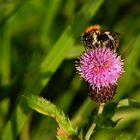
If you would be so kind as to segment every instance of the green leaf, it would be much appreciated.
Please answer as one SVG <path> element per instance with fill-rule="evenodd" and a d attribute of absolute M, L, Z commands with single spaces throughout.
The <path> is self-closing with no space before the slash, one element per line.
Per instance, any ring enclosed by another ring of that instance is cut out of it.
<path fill-rule="evenodd" d="M 125 107 L 126 106 L 136 108 L 140 108 L 140 102 L 136 100 L 132 99 L 125 99 L 121 100 L 118 104 L 117 107 Z"/>
<path fill-rule="evenodd" d="M 119 119 L 116 121 L 114 121 L 109 118 L 108 118 L 101 114 L 102 115 L 95 115 L 93 120 L 93 122 L 94 120 L 97 125 L 98 126 L 102 128 L 110 129 L 111 128 L 115 127 L 120 119 Z"/>
<path fill-rule="evenodd" d="M 127 126 L 128 124 L 129 126 L 129 123 L 133 121 L 140 120 L 140 109 L 139 108 L 135 108 L 130 106 L 124 106 L 117 108 L 115 113 L 113 117 L 112 118 L 113 122 L 114 121 L 121 119 L 118 124 L 116 128 L 114 129 L 121 129 Z"/>
<path fill-rule="evenodd" d="M 124 133 L 124 132 L 120 134 L 115 140 L 137 140 L 137 137 L 133 134 L 129 132 L 130 133 Z"/>
<path fill-rule="evenodd" d="M 138 102 L 138 101 L 133 99 L 129 99 L 129 104 L 131 107 L 140 108 L 140 102 Z"/>
<path fill-rule="evenodd" d="M 113 102 L 110 102 L 106 104 L 105 105 L 102 115 L 103 113 L 103 116 L 107 116 L 105 117 L 110 118 L 114 115 L 117 105 L 117 103 Z"/>
<path fill-rule="evenodd" d="M 30 95 L 32 96 L 27 97 L 27 102 L 30 107 L 40 113 L 47 116 L 53 117 L 57 122 L 60 128 L 61 128 L 67 133 L 70 135 L 75 135 L 77 134 L 77 130 L 72 127 L 70 120 L 66 117 L 64 113 L 53 104 L 49 101 L 41 97 Z"/>
<path fill-rule="evenodd" d="M 117 106 L 118 107 L 129 106 L 129 100 L 127 99 L 122 99 L 124 100 L 120 100 Z"/>

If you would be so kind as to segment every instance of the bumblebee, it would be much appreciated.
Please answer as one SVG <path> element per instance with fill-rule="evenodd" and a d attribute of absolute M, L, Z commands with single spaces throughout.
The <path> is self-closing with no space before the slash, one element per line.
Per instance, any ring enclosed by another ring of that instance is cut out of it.
<path fill-rule="evenodd" d="M 82 35 L 82 39 L 81 39 L 84 44 L 85 48 L 88 49 L 95 47 L 106 47 L 111 49 L 115 51 L 116 51 L 117 47 L 118 49 L 119 43 L 119 36 L 120 34 L 115 32 L 111 32 L 106 30 L 102 30 L 100 26 L 98 24 L 96 25 L 92 25 L 86 28 L 85 32 Z"/>

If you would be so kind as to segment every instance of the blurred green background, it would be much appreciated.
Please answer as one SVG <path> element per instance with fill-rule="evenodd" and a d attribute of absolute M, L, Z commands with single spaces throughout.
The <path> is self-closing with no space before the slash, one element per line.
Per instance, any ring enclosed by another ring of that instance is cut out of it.
<path fill-rule="evenodd" d="M 97 128 L 94 138 L 96 140 L 113 140 L 111 139 L 123 140 L 140 139 L 140 1 L 132 0 L 120 0 L 116 1 L 110 0 L 90 0 L 86 1 L 82 0 L 13 0 L 0 0 L 0 136 L 4 140 L 52 140 L 56 139 L 57 124 L 52 118 L 44 116 L 32 111 L 29 112 L 28 108 L 23 99 L 22 95 L 28 96 L 28 93 L 37 94 L 46 98 L 55 104 L 60 108 L 72 119 L 74 123 L 80 126 L 85 123 L 87 118 L 95 108 L 95 103 L 87 97 L 86 84 L 80 80 L 75 70 L 75 61 L 84 49 L 83 45 L 80 40 L 81 34 L 87 26 L 94 24 L 100 24 L 102 28 L 121 33 L 120 40 L 120 46 L 117 50 L 124 60 L 125 64 L 125 72 L 123 76 L 119 81 L 117 91 L 113 101 L 117 103 L 122 100 L 123 108 L 114 110 L 115 113 L 114 118 L 122 118 L 114 129 Z M 134 102 L 129 107 L 126 103 L 127 99 L 133 99 Z M 81 120 L 76 119 L 80 116 Z"/>

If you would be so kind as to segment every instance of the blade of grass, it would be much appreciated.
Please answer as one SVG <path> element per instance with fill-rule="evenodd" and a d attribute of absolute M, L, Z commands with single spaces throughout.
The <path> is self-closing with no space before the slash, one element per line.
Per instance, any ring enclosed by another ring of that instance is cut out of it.
<path fill-rule="evenodd" d="M 11 32 L 9 28 L 7 26 L 6 30 L 3 31 L 1 35 L 2 37 L 2 43 L 0 49 L 0 61 L 1 59 L 0 66 L 1 71 L 0 69 L 1 75 L 1 84 L 2 86 L 6 86 L 10 84 L 10 57 L 11 53 L 10 49 L 11 45 L 10 47 L 10 42 Z"/>
<path fill-rule="evenodd" d="M 3 8 L 7 8 L 8 6 L 8 9 L 13 9 L 11 10 L 9 10 L 8 14 L 4 17 L 5 18 L 0 19 L 0 27 L 3 27 L 6 23 L 6 21 L 7 23 L 9 19 L 21 8 L 24 3 L 21 1 L 20 2 L 16 2 L 12 3 L 11 1 L 11 3 L 4 6 Z M 4 28 L 0 28 L 1 29 L 2 29 Z M 24 2 L 26 2 L 25 0 Z M 11 8 L 11 7 L 12 7 L 13 8 Z"/>
<path fill-rule="evenodd" d="M 47 4 L 46 13 L 42 27 L 41 26 L 40 37 L 41 43 L 44 48 L 46 48 L 45 50 L 47 49 L 46 44 L 46 38 L 49 34 L 51 30 L 55 17 L 59 9 L 62 2 L 62 0 L 50 0 L 52 1 L 47 1 L 46 4 Z"/>
<path fill-rule="evenodd" d="M 68 53 L 66 57 L 66 59 L 73 59 L 79 57 L 80 55 L 84 50 L 83 46 L 81 45 L 76 45 L 73 47 L 71 47 L 71 49 Z"/>
<path fill-rule="evenodd" d="M 124 64 L 125 66 L 125 71 L 126 71 L 120 81 L 118 87 L 120 88 L 117 88 L 117 93 L 119 93 L 115 95 L 115 101 L 119 102 L 118 101 L 125 95 L 123 94 L 130 92 L 132 87 L 130 84 L 134 77 L 132 76 L 136 68 L 139 61 L 139 51 L 138 51 L 140 47 L 139 45 L 140 43 L 140 34 L 131 45 L 132 47 L 133 45 L 133 48 L 130 53 L 125 60 Z"/>
<path fill-rule="evenodd" d="M 33 94 L 39 94 L 45 85 L 46 85 L 53 74 L 64 59 L 67 54 L 72 46 L 73 46 L 75 40 L 80 34 L 80 33 L 87 21 L 93 17 L 100 6 L 103 2 L 103 0 L 99 0 L 93 1 L 94 0 L 89 0 L 83 7 L 81 10 L 73 20 L 73 22 L 70 27 L 69 25 L 68 27 L 61 36 L 59 40 L 58 40 L 53 48 L 43 61 L 40 66 L 40 68 L 34 67 L 32 71 L 34 76 L 27 80 L 26 83 L 25 89 L 23 90 L 21 94 L 27 95 L 32 93 Z M 19 97 L 17 101 L 16 107 L 14 110 L 10 119 L 3 130 L 2 140 L 15 140 L 17 137 L 23 126 L 29 112 L 29 110 L 25 103 L 21 97 Z"/>

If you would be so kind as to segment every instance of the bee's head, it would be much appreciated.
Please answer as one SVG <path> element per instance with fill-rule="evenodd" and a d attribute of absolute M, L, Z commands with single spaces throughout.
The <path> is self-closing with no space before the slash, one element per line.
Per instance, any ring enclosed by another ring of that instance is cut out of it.
<path fill-rule="evenodd" d="M 83 42 L 86 47 L 91 48 L 95 47 L 98 40 L 98 37 L 100 33 L 100 30 L 96 29 L 94 29 L 88 30 L 90 29 L 86 30 L 87 31 L 83 33 L 81 37 L 81 41 Z"/>

